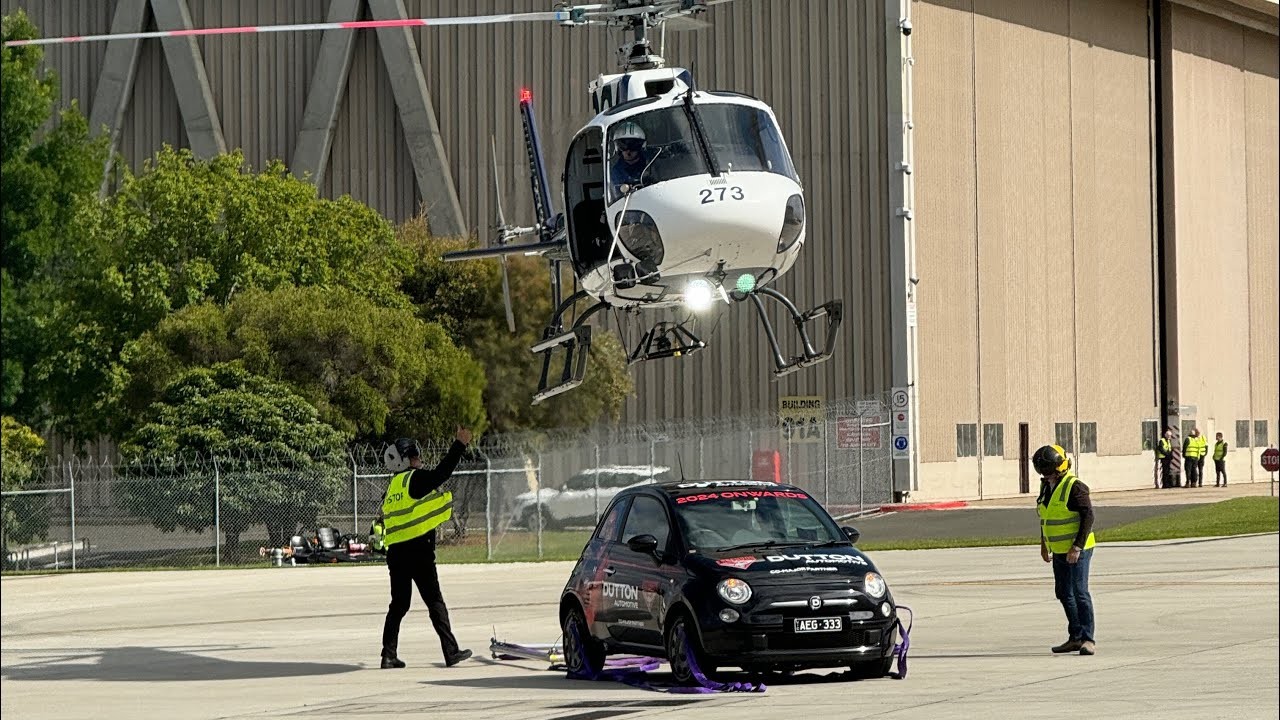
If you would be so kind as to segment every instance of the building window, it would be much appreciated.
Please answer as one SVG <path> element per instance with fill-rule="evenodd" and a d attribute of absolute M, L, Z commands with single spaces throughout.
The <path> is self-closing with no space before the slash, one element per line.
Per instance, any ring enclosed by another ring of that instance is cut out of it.
<path fill-rule="evenodd" d="M 1003 443 L 1003 424 L 983 424 L 983 452 L 985 456 L 1004 456 Z"/>
<path fill-rule="evenodd" d="M 1253 447 L 1262 448 L 1268 447 L 1269 442 L 1268 437 L 1267 420 L 1254 420 L 1254 440 Z"/>
<path fill-rule="evenodd" d="M 1068 422 L 1066 423 L 1055 423 L 1055 444 L 1063 448 L 1065 452 L 1070 453 L 1074 452 L 1073 423 Z"/>
<path fill-rule="evenodd" d="M 1247 448 L 1252 447 L 1250 433 L 1250 422 L 1247 420 L 1236 420 L 1236 435 L 1235 446 L 1238 448 Z"/>
<path fill-rule="evenodd" d="M 1142 447 L 1144 451 L 1148 451 L 1152 450 L 1157 446 L 1158 440 L 1158 421 L 1152 420 L 1142 421 Z"/>
<path fill-rule="evenodd" d="M 1096 422 L 1087 422 L 1079 424 L 1080 453 L 1097 453 L 1097 434 Z"/>
<path fill-rule="evenodd" d="M 976 424 L 970 424 L 957 424 L 956 428 L 957 436 L 957 457 L 977 457 L 977 439 Z"/>
<path fill-rule="evenodd" d="M 1181 423 L 1181 438 L 1184 439 L 1190 436 L 1191 432 L 1196 426 L 1196 422 L 1193 420 L 1183 420 Z"/>

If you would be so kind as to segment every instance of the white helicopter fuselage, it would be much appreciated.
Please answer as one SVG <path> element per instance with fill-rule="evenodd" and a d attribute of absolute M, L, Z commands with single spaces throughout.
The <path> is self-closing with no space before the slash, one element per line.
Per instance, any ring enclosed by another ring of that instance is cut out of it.
<path fill-rule="evenodd" d="M 777 251 L 788 197 L 803 193 L 797 181 L 768 172 L 725 172 L 718 178 L 706 175 L 677 178 L 639 189 L 607 206 L 607 214 L 615 239 L 614 258 L 581 279 L 583 289 L 613 305 L 663 307 L 685 303 L 685 289 L 691 280 L 722 274 L 712 285 L 733 291 L 743 273 L 751 275 L 750 287 L 764 286 L 789 271 L 804 244 L 804 229 L 794 243 L 782 252 Z M 655 220 L 664 250 L 658 276 L 630 287 L 621 287 L 614 281 L 612 268 L 620 263 L 637 259 L 617 237 L 620 221 L 627 211 L 643 211 Z M 717 291 L 720 300 L 728 299 Z"/>
<path fill-rule="evenodd" d="M 606 256 L 577 264 L 582 289 L 611 306 L 660 308 L 689 304 L 690 288 L 704 299 L 709 283 L 714 299 L 728 302 L 735 289 L 745 293 L 773 282 L 792 267 L 805 241 L 805 212 L 802 187 L 771 109 L 765 103 L 738 93 L 689 90 L 690 73 L 677 67 L 601 77 L 591 89 L 601 111 L 578 135 L 603 140 L 603 219 L 609 238 L 598 237 L 595 242 L 610 242 Z M 644 136 L 644 155 L 624 173 L 621 162 L 628 159 L 614 143 L 628 133 Z M 634 242 L 636 223 L 646 226 L 643 242 Z M 652 232 L 660 239 L 656 248 Z"/>

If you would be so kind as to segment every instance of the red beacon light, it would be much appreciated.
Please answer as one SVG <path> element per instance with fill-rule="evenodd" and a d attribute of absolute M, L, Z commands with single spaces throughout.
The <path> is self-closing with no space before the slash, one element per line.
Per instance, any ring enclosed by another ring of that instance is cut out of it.
<path fill-rule="evenodd" d="M 520 102 L 525 103 L 531 102 L 532 98 L 532 92 L 527 88 L 522 88 L 520 91 Z"/>

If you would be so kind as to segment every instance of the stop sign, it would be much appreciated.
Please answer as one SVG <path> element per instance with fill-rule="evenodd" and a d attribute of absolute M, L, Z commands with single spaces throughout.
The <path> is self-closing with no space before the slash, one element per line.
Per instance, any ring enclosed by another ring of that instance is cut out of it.
<path fill-rule="evenodd" d="M 1261 462 L 1262 468 L 1268 472 L 1277 472 L 1280 468 L 1280 449 L 1272 448 L 1268 448 L 1261 454 Z"/>

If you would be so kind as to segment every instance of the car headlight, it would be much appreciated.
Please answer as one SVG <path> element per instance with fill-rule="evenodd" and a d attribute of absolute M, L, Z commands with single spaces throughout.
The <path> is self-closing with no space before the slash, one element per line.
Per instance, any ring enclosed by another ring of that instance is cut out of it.
<path fill-rule="evenodd" d="M 742 580 L 735 578 L 726 578 L 718 583 L 716 588 L 719 595 L 727 602 L 731 604 L 739 605 L 746 603 L 752 596 L 752 591 L 748 583 Z"/>
<path fill-rule="evenodd" d="M 864 577 L 864 588 L 868 595 L 877 598 L 883 597 L 887 591 L 887 585 L 883 578 L 877 573 L 873 572 L 868 572 Z"/>
<path fill-rule="evenodd" d="M 645 212 L 637 210 L 627 210 L 617 221 L 617 235 L 620 242 L 637 260 L 657 266 L 662 263 L 664 256 L 664 249 L 661 237 L 655 222 L 651 216 Z"/>
<path fill-rule="evenodd" d="M 803 230 L 805 221 L 805 211 L 803 198 L 798 193 L 788 198 L 784 213 L 783 223 L 779 238 L 777 249 L 777 253 L 783 253 L 797 242 Z"/>

